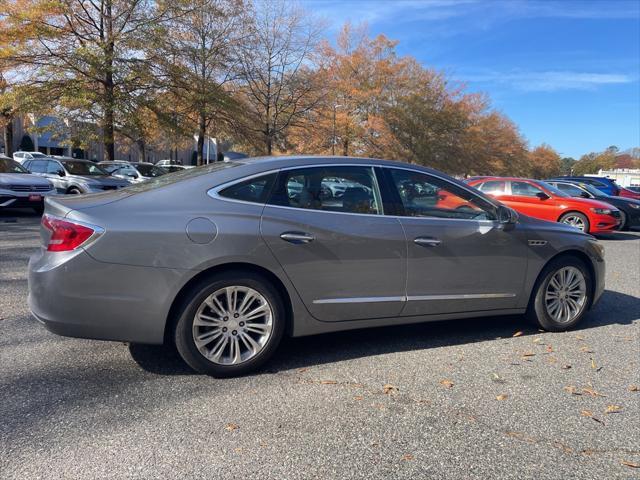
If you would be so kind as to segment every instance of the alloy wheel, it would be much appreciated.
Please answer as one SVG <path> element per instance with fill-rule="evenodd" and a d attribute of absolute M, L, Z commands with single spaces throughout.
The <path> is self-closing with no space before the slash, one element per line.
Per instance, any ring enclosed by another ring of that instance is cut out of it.
<path fill-rule="evenodd" d="M 192 331 L 194 343 L 199 352 L 208 360 L 218 365 L 235 365 L 243 363 L 253 358 L 261 352 L 271 336 L 273 328 L 273 310 L 264 296 L 254 289 L 244 286 L 229 286 L 220 289 L 208 296 L 199 307 L 194 317 Z"/>
<path fill-rule="evenodd" d="M 584 232 L 585 232 L 586 226 L 584 221 L 583 218 L 577 215 L 568 215 L 563 219 L 562 223 L 564 223 L 575 227 L 579 229 Z"/>
<path fill-rule="evenodd" d="M 570 322 L 577 318 L 585 306 L 587 297 L 586 281 L 583 273 L 577 268 L 573 266 L 568 266 L 560 269 L 555 272 L 548 283 L 545 294 L 545 304 L 547 312 L 555 321 L 561 324 Z"/>

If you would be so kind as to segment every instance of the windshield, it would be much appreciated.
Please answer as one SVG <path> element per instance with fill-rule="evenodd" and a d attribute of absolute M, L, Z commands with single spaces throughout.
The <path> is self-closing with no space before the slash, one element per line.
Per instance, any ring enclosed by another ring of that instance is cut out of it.
<path fill-rule="evenodd" d="M 29 172 L 17 162 L 11 159 L 0 158 L 0 173 L 11 173 L 24 174 L 28 174 Z"/>
<path fill-rule="evenodd" d="M 152 165 L 141 163 L 139 163 L 134 165 L 138 172 L 142 175 L 146 177 L 158 177 L 167 173 L 168 173 L 166 169 Z"/>
<path fill-rule="evenodd" d="M 579 186 L 585 190 L 586 190 L 591 194 L 596 197 L 604 197 L 609 196 L 604 193 L 591 185 L 583 183 L 579 183 Z"/>
<path fill-rule="evenodd" d="M 109 175 L 109 173 L 104 170 L 96 164 L 90 162 L 78 161 L 66 161 L 62 163 L 66 169 L 70 174 L 75 175 Z"/>
<path fill-rule="evenodd" d="M 548 190 L 555 195 L 562 197 L 568 198 L 571 197 L 571 196 L 547 183 L 542 181 L 538 181 L 538 183 L 546 189 Z"/>

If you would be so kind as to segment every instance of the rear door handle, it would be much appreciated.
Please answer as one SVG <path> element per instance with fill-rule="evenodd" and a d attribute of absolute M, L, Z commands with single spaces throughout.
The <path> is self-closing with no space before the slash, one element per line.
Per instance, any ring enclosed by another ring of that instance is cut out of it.
<path fill-rule="evenodd" d="M 313 242 L 312 241 L 316 238 L 312 235 L 307 233 L 301 232 L 285 232 L 280 235 L 280 238 L 291 243 L 296 244 L 300 244 Z"/>
<path fill-rule="evenodd" d="M 429 237 L 418 237 L 414 239 L 414 243 L 421 246 L 430 247 L 434 247 L 439 245 L 442 243 L 441 240 Z"/>

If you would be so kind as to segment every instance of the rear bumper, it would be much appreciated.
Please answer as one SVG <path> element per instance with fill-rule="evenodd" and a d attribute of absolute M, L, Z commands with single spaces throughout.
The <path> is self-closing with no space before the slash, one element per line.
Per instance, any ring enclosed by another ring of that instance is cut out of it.
<path fill-rule="evenodd" d="M 83 338 L 158 344 L 163 342 L 167 314 L 185 272 L 177 270 L 147 267 L 137 267 L 99 262 L 95 260 L 82 250 L 56 253 L 41 251 L 31 257 L 29 264 L 29 307 L 34 317 L 45 325 L 48 330 L 60 335 Z"/>

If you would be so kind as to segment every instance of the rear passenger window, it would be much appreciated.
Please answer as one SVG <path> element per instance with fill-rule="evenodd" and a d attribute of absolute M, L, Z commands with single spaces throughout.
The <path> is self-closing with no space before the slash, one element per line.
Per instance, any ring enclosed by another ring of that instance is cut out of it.
<path fill-rule="evenodd" d="M 265 204 L 270 191 L 277 174 L 274 173 L 241 182 L 222 190 L 218 193 L 219 196 L 233 200 Z"/>
<path fill-rule="evenodd" d="M 371 214 L 375 215 L 382 214 L 382 204 L 373 169 L 369 167 L 351 166 L 332 166 L 330 167 L 315 167 L 281 171 L 272 195 L 268 203 L 274 205 L 305 209 L 347 213 Z"/>
<path fill-rule="evenodd" d="M 478 185 L 478 189 L 483 192 L 488 194 L 495 195 L 499 195 L 505 192 L 505 181 L 487 181 Z"/>

